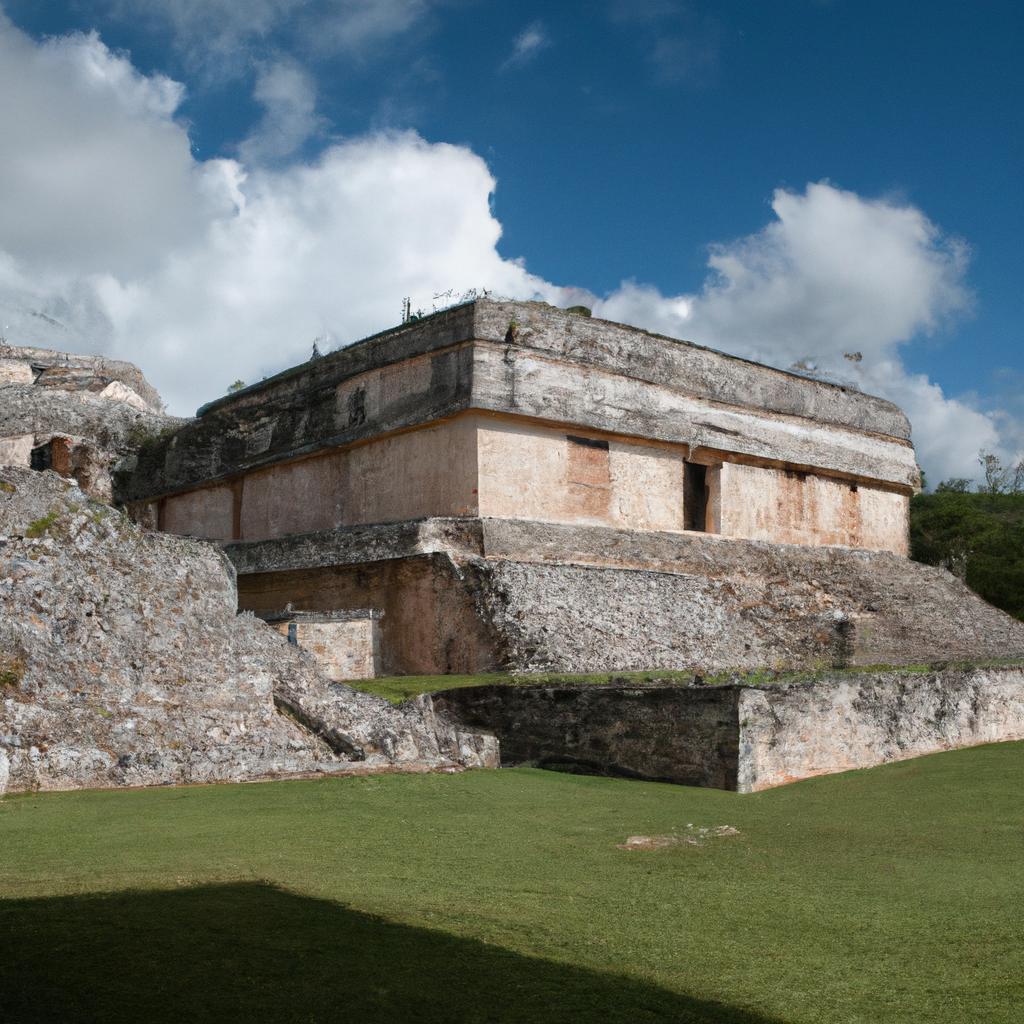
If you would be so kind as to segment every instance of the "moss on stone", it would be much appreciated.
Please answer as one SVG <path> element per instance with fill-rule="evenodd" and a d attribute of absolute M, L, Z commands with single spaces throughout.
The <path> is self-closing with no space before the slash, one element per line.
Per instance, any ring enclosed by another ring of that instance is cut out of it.
<path fill-rule="evenodd" d="M 25 674 L 25 662 L 20 656 L 2 655 L 0 659 L 0 689 L 13 689 L 19 686 Z"/>
<path fill-rule="evenodd" d="M 60 510 L 56 509 L 52 509 L 47 514 L 29 523 L 24 535 L 28 538 L 35 539 L 46 534 L 53 525 L 57 522 L 60 517 Z"/>

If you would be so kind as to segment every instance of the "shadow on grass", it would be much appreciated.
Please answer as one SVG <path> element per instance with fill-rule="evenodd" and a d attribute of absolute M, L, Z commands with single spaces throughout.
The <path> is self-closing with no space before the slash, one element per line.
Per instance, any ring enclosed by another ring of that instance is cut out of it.
<path fill-rule="evenodd" d="M 3 901 L 0 909 L 0 1017 L 15 1024 L 34 1022 L 358 1021 L 421 1022 L 599 1022 L 686 1021 L 770 1024 L 767 1018 L 674 993 L 635 980 L 524 957 L 486 944 L 374 918 L 331 902 L 298 895 L 262 883 L 238 883 L 168 891 L 134 891 L 113 894 Z"/>

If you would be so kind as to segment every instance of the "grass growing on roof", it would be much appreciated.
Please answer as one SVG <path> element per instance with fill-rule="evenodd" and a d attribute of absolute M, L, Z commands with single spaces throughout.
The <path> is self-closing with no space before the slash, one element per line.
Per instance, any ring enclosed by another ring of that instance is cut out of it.
<path fill-rule="evenodd" d="M 550 673 L 485 673 L 473 675 L 444 675 L 396 676 L 357 680 L 345 680 L 346 684 L 356 689 L 381 696 L 396 704 L 421 694 L 443 690 L 486 685 L 524 686 L 529 685 L 633 685 L 656 682 L 692 683 L 696 677 L 693 672 L 673 671 L 635 672 L 584 674 Z"/>
<path fill-rule="evenodd" d="M 854 666 L 839 669 L 828 667 L 812 670 L 762 670 L 742 672 L 721 672 L 710 675 L 701 675 L 691 671 L 659 670 L 628 672 L 581 674 L 559 673 L 486 673 L 471 675 L 423 675 L 395 676 L 356 680 L 346 680 L 346 684 L 358 690 L 378 695 L 396 705 L 424 693 L 486 685 L 515 686 L 572 686 L 583 685 L 606 686 L 637 686 L 661 684 L 690 685 L 715 685 L 732 684 L 754 686 L 765 686 L 814 681 L 828 676 L 888 672 L 919 674 L 945 669 L 1002 668 L 1024 667 L 1021 659 L 996 659 L 976 662 L 948 662 L 896 666 L 884 665 Z"/>
<path fill-rule="evenodd" d="M 1007 1022 L 1019 1020 L 1024 975 L 1023 743 L 949 753 L 750 795 L 526 770 L 316 780 L 248 785 L 33 795 L 0 800 L 0 987 L 6 1019 L 14 1021 L 241 1021 L 590 1022 L 684 1021 L 809 1024 L 844 1022 Z M 740 833 L 643 852 L 618 849 L 629 835 L 681 837 L 725 824 Z"/>

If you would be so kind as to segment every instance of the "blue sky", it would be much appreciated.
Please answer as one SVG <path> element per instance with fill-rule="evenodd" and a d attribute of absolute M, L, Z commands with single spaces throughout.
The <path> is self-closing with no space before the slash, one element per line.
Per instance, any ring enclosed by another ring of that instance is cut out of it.
<path fill-rule="evenodd" d="M 17 126 L 22 168 L 8 183 L 40 191 L 34 225 L 62 211 L 48 244 L 19 224 L 26 207 L 12 211 L 8 235 L 0 199 L 0 247 L 15 268 L 0 278 L 0 317 L 8 335 L 56 319 L 74 345 L 98 347 L 138 361 L 179 410 L 212 398 L 237 376 L 252 380 L 302 356 L 314 335 L 339 344 L 396 321 L 403 294 L 428 307 L 435 293 L 477 287 L 558 302 L 583 296 L 603 315 L 880 391 L 908 408 L 928 476 L 972 475 L 979 446 L 1015 459 L 1024 448 L 1021 340 L 1024 205 L 1021 201 L 1024 16 L 1013 3 L 882 4 L 861 0 L 692 3 L 652 0 L 541 4 L 461 0 L 75 0 L 67 3 L 0 0 L 8 17 L 9 59 L 39 125 L 68 116 L 42 139 Z M 104 222 L 66 213 L 89 202 L 88 175 L 110 183 L 94 197 Z M 125 249 L 114 230 L 125 206 L 136 204 L 121 231 L 139 232 Z M 10 89 L 1 103 L 9 119 L 25 115 Z M 55 180 L 64 164 L 80 171 L 74 184 Z M 66 103 L 51 94 L 55 77 L 69 89 Z M 71 138 L 66 159 L 51 137 Z M 83 91 L 98 90 L 74 118 Z"/>

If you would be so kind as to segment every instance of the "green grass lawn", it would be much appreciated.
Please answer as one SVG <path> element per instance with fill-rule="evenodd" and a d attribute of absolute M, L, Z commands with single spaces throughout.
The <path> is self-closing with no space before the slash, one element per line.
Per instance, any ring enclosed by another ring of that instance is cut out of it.
<path fill-rule="evenodd" d="M 385 776 L 244 785 L 22 796 L 0 800 L 0 1017 L 5 1021 L 230 1021 L 645 1022 L 1019 1022 L 1024 1000 L 1024 743 L 975 748 L 747 795 L 520 769 L 457 775 Z M 733 825 L 741 833 L 644 853 L 616 848 L 631 834 L 682 836 L 716 825 Z"/>

